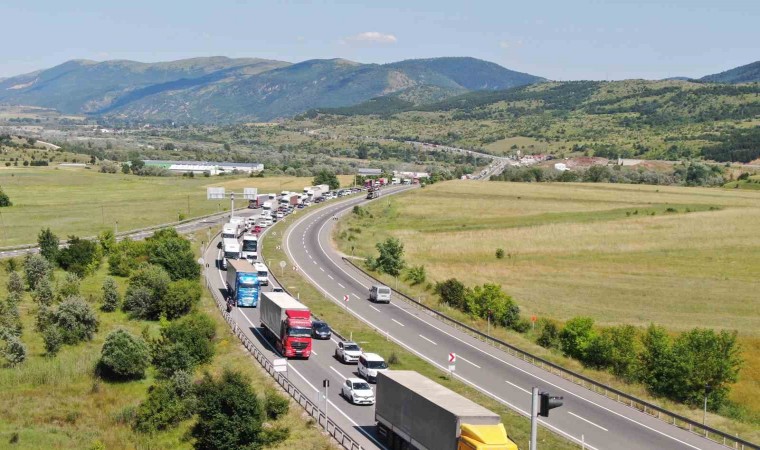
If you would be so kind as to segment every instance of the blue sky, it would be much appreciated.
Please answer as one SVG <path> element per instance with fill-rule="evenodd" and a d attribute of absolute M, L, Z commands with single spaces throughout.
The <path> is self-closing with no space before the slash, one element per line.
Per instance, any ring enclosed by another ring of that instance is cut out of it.
<path fill-rule="evenodd" d="M 3 0 L 0 4 L 2 43 L 0 47 L 0 78 L 53 66 L 70 59 L 129 59 L 148 62 L 203 56 L 258 57 L 296 62 L 308 59 L 340 57 L 367 63 L 382 63 L 405 59 L 444 56 L 471 56 L 491 61 L 511 69 L 560 80 L 585 79 L 663 78 L 673 76 L 701 76 L 760 60 L 760 0 L 593 1 L 589 0 L 543 1 L 446 1 L 442 0 L 406 1 L 264 1 L 130 0 L 117 2 L 98 0 L 43 1 L 33 0 Z"/>

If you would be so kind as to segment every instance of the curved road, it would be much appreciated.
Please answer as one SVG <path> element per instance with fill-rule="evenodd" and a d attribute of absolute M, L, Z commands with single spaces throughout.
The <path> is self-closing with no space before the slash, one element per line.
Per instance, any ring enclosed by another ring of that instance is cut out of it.
<path fill-rule="evenodd" d="M 549 418 L 541 418 L 540 424 L 577 443 L 584 440 L 587 448 L 596 449 L 646 450 L 653 449 L 725 449 L 725 447 L 628 407 L 534 366 L 477 340 L 395 298 L 389 305 L 377 305 L 367 301 L 367 293 L 372 281 L 341 259 L 341 254 L 333 247 L 332 232 L 335 222 L 333 217 L 348 213 L 354 205 L 365 202 L 355 197 L 303 215 L 287 229 L 284 238 L 285 251 L 302 274 L 329 298 L 343 306 L 343 295 L 351 296 L 346 309 L 355 317 L 365 322 L 404 347 L 442 370 L 446 370 L 448 352 L 456 352 L 458 360 L 455 377 L 526 416 L 530 411 L 530 388 L 536 386 L 555 395 L 564 396 L 564 406 L 552 411 Z M 348 413 L 362 430 L 372 430 L 371 408 L 362 408 L 354 414 L 352 407 Z M 346 375 L 345 368 L 333 361 L 324 373 L 337 369 Z M 399 188 L 391 188 L 382 195 Z M 307 362 L 309 366 L 320 365 Z"/>

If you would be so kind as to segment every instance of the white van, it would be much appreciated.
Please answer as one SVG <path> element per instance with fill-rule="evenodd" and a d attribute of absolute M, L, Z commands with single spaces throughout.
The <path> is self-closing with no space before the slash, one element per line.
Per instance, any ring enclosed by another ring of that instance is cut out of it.
<path fill-rule="evenodd" d="M 237 239 L 238 227 L 236 224 L 231 223 L 227 223 L 223 225 L 222 235 L 222 239 Z"/>
<path fill-rule="evenodd" d="M 246 234 L 243 236 L 242 253 L 242 257 L 250 261 L 254 261 L 258 259 L 258 240 L 257 236 L 250 234 Z"/>
<path fill-rule="evenodd" d="M 271 201 L 265 201 L 262 207 L 263 211 L 271 211 L 272 209 L 273 202 Z"/>
<path fill-rule="evenodd" d="M 240 245 L 236 238 L 228 238 L 223 240 L 221 267 L 225 270 L 227 269 L 227 259 L 240 259 Z"/>
<path fill-rule="evenodd" d="M 267 266 L 263 263 L 254 263 L 254 267 L 257 272 L 258 281 L 260 285 L 265 285 L 263 286 L 269 285 L 268 274 L 268 270 Z"/>
<path fill-rule="evenodd" d="M 364 353 L 359 357 L 358 368 L 358 374 L 369 382 L 374 384 L 376 381 L 378 372 L 383 372 L 389 370 L 388 366 L 382 357 L 374 353 Z"/>
<path fill-rule="evenodd" d="M 391 290 L 389 287 L 382 285 L 373 285 L 369 290 L 369 299 L 376 303 L 390 303 L 391 299 Z"/>

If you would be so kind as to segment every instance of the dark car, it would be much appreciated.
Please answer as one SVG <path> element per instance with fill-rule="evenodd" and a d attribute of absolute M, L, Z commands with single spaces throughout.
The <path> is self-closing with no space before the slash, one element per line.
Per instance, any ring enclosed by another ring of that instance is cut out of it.
<path fill-rule="evenodd" d="M 312 337 L 316 339 L 331 339 L 331 330 L 327 323 L 323 321 L 316 320 L 312 322 Z"/>

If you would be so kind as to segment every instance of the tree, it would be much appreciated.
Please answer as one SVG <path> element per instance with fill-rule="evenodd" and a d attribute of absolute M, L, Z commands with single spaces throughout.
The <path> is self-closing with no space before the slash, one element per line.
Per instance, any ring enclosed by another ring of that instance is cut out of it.
<path fill-rule="evenodd" d="M 60 300 L 79 295 L 81 286 L 80 278 L 74 273 L 66 273 L 63 280 L 58 287 L 58 291 L 57 295 Z"/>
<path fill-rule="evenodd" d="M 128 174 L 131 172 L 131 168 L 129 164 L 125 163 L 124 162 L 121 166 L 121 170 L 123 174 Z"/>
<path fill-rule="evenodd" d="M 155 232 L 151 237 L 146 240 L 147 246 L 148 259 L 151 264 L 156 264 L 162 266 L 169 274 L 172 280 L 189 279 L 198 279 L 200 275 L 200 267 L 197 263 L 189 241 L 178 234 L 174 228 L 167 228 Z"/>
<path fill-rule="evenodd" d="M 157 320 L 160 314 L 160 303 L 166 294 L 168 290 L 171 279 L 169 275 L 163 267 L 151 264 L 143 264 L 130 279 L 122 307 L 124 311 L 132 313 L 133 316 L 144 319 Z"/>
<path fill-rule="evenodd" d="M 53 264 L 56 262 L 59 250 L 60 241 L 58 237 L 53 233 L 49 227 L 39 232 L 37 241 L 40 248 L 40 254 Z"/>
<path fill-rule="evenodd" d="M 553 321 L 545 319 L 541 319 L 539 326 L 541 330 L 540 334 L 536 341 L 540 346 L 547 348 L 559 348 L 560 344 L 559 335 L 559 329 L 556 323 Z"/>
<path fill-rule="evenodd" d="M 642 350 L 639 356 L 639 379 L 651 392 L 662 395 L 666 395 L 671 391 L 672 385 L 675 381 L 671 375 L 672 367 L 672 361 L 674 357 L 672 347 L 672 340 L 665 330 L 661 327 L 650 325 L 642 337 Z"/>
<path fill-rule="evenodd" d="M 6 285 L 8 292 L 15 292 L 21 294 L 23 293 L 25 288 L 23 280 L 19 273 L 14 271 L 9 274 L 8 281 Z"/>
<path fill-rule="evenodd" d="M 442 282 L 436 282 L 435 291 L 441 296 L 441 300 L 448 305 L 461 310 L 465 309 L 467 289 L 461 282 L 454 278 L 452 278 Z"/>
<path fill-rule="evenodd" d="M 196 280 L 180 280 L 170 283 L 166 294 L 160 301 L 160 313 L 170 320 L 180 317 L 190 312 L 193 306 L 199 303 L 201 295 L 201 286 Z"/>
<path fill-rule="evenodd" d="M 330 185 L 330 190 L 335 190 L 340 188 L 340 182 L 335 174 L 326 170 L 321 170 L 314 176 L 313 181 L 313 185 L 316 186 L 322 184 Z"/>
<path fill-rule="evenodd" d="M 191 433 L 195 440 L 194 448 L 203 449 L 232 450 L 242 448 L 260 448 L 274 444 L 283 438 L 281 430 L 272 429 L 266 430 L 263 426 L 264 411 L 261 401 L 252 389 L 248 380 L 238 372 L 225 370 L 220 379 L 215 381 L 208 373 L 195 390 L 198 402 L 197 411 L 199 419 L 193 427 Z"/>
<path fill-rule="evenodd" d="M 35 289 L 32 292 L 32 298 L 40 305 L 51 306 L 55 298 L 55 294 L 53 290 L 53 284 L 50 278 L 46 277 L 38 282 Z"/>
<path fill-rule="evenodd" d="M 49 278 L 52 272 L 52 268 L 48 260 L 38 254 L 27 255 L 24 261 L 24 265 L 25 277 L 30 289 L 34 290 L 39 282 L 44 278 Z"/>
<path fill-rule="evenodd" d="M 69 236 L 67 246 L 59 251 L 58 260 L 60 267 L 67 271 L 77 274 L 81 279 L 93 272 L 99 265 L 102 254 L 98 245 L 94 242 L 80 238 L 76 236 Z"/>
<path fill-rule="evenodd" d="M 152 361 L 160 377 L 169 378 L 179 371 L 183 371 L 192 372 L 197 365 L 196 358 L 183 342 L 172 342 L 167 339 L 163 339 L 154 344 L 152 350 Z"/>
<path fill-rule="evenodd" d="M 214 347 L 213 340 L 215 336 L 216 330 L 215 324 L 209 316 L 199 313 L 195 313 L 169 323 L 168 325 L 161 330 L 162 340 L 166 343 L 183 343 L 189 351 L 196 364 L 204 364 L 208 362 L 213 358 L 214 352 Z"/>
<path fill-rule="evenodd" d="M 595 182 L 595 183 L 608 181 L 610 177 L 610 171 L 607 166 L 599 165 L 594 165 L 589 168 L 584 174 L 584 181 Z"/>
<path fill-rule="evenodd" d="M 487 283 L 482 286 L 477 286 L 467 292 L 466 301 L 466 311 L 478 317 L 485 318 L 491 317 L 494 321 L 506 327 L 513 328 L 518 325 L 520 318 L 519 308 L 511 297 L 504 292 L 498 284 Z"/>
<path fill-rule="evenodd" d="M 147 344 L 140 337 L 136 337 L 121 328 L 110 333 L 106 338 L 101 351 L 101 356 L 99 365 L 106 375 L 118 379 L 138 379 L 143 378 L 150 361 L 150 356 Z"/>
<path fill-rule="evenodd" d="M 195 404 L 195 396 L 191 388 L 191 377 L 187 373 L 176 376 L 170 380 L 162 381 L 150 387 L 146 399 L 138 406 L 135 416 L 134 428 L 139 432 L 150 433 L 167 429 L 192 416 Z"/>
<path fill-rule="evenodd" d="M 608 335 L 611 343 L 611 348 L 609 365 L 613 374 L 627 381 L 634 381 L 637 373 L 637 360 L 640 349 L 639 331 L 632 325 L 622 325 L 603 330 L 603 334 Z"/>
<path fill-rule="evenodd" d="M 70 297 L 62 302 L 52 313 L 51 322 L 51 326 L 57 326 L 61 332 L 62 340 L 65 344 L 72 345 L 85 340 L 91 340 L 98 329 L 99 323 L 95 313 L 88 303 L 84 301 L 81 297 Z"/>
<path fill-rule="evenodd" d="M 20 336 L 23 328 L 17 303 L 13 298 L 16 294 L 9 293 L 8 299 L 4 301 L 0 300 L 0 333 L 6 332 L 15 336 Z"/>
<path fill-rule="evenodd" d="M 13 204 L 8 195 L 4 192 L 2 188 L 0 186 L 0 207 L 9 207 L 13 205 Z"/>
<path fill-rule="evenodd" d="M 109 229 L 101 231 L 98 236 L 98 241 L 105 255 L 110 255 L 116 246 L 117 242 L 113 231 Z"/>
<path fill-rule="evenodd" d="M 100 309 L 106 312 L 112 312 L 119 308 L 121 301 L 121 297 L 118 291 L 117 285 L 114 279 L 108 276 L 104 281 L 102 286 L 103 296 L 103 303 Z"/>
<path fill-rule="evenodd" d="M 22 363 L 26 359 L 27 353 L 26 347 L 20 339 L 16 336 L 7 332 L 7 331 L 0 330 L 0 355 L 12 366 Z"/>
<path fill-rule="evenodd" d="M 403 245 L 397 238 L 387 238 L 384 242 L 375 244 L 380 255 L 374 260 L 374 269 L 378 269 L 383 272 L 395 277 L 399 275 L 401 271 L 405 266 L 405 263 L 403 259 Z"/>
<path fill-rule="evenodd" d="M 145 166 L 145 162 L 142 160 L 138 159 L 134 159 L 130 161 L 130 169 L 132 173 L 137 174 L 139 175 L 141 171 Z"/>
<path fill-rule="evenodd" d="M 575 317 L 566 323 L 559 335 L 561 348 L 564 353 L 581 361 L 585 361 L 587 356 L 587 351 L 593 340 L 595 339 L 596 333 L 593 328 L 594 320 L 589 317 Z"/>

